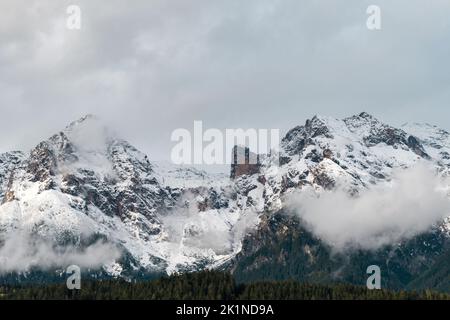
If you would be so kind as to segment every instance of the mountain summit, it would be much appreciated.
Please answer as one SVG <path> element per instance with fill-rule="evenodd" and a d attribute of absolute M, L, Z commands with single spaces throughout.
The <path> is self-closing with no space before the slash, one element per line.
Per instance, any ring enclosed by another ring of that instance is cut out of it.
<path fill-rule="evenodd" d="M 67 244 L 74 245 L 76 250 L 85 251 L 99 238 L 115 245 L 123 254 L 118 261 L 103 261 L 105 270 L 112 273 L 137 272 L 141 269 L 152 272 L 172 272 L 181 269 L 196 267 L 199 262 L 207 265 L 229 257 L 234 251 L 234 238 L 228 239 L 230 231 L 243 214 L 224 197 L 227 182 L 217 181 L 217 177 L 202 177 L 202 187 L 197 184 L 202 173 L 190 168 L 162 167 L 149 161 L 148 157 L 126 141 L 119 139 L 94 116 L 86 116 L 72 123 L 63 130 L 37 145 L 27 157 L 21 154 L 3 154 L 5 162 L 2 166 L 3 203 L 0 209 L 0 229 L 3 242 L 8 242 L 17 230 L 23 230 L 32 242 L 36 239 L 61 247 Z M 40 258 L 33 257 L 33 252 L 23 252 L 30 256 L 25 268 Z M 216 241 L 212 235 L 215 232 L 223 232 L 223 237 Z M 193 183 L 185 182 L 182 188 L 177 180 L 191 178 Z M 204 238 L 214 243 L 211 247 L 201 243 Z M 205 224 L 206 220 L 215 221 L 214 225 Z M 192 212 L 199 213 L 191 218 Z"/>

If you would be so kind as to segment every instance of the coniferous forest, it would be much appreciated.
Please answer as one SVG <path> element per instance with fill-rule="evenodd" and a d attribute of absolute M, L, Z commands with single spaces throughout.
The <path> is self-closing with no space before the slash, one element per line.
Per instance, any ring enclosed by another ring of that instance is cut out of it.
<path fill-rule="evenodd" d="M 286 281 L 258 282 L 246 284 L 238 284 L 230 274 L 215 271 L 204 272 L 170 276 L 154 280 L 135 282 L 129 282 L 122 280 L 83 281 L 80 290 L 68 290 L 65 283 L 46 285 L 29 285 L 19 286 L 5 285 L 0 288 L 0 300 L 375 300 L 450 300 L 450 295 L 426 290 L 418 292 L 409 291 L 369 290 L 364 287 L 343 284 L 325 285 L 301 283 L 297 281 Z"/>

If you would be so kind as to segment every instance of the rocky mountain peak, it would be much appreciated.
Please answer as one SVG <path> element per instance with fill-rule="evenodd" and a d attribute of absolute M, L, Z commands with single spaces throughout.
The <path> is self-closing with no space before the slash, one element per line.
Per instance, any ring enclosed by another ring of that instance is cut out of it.
<path fill-rule="evenodd" d="M 326 117 L 318 115 L 315 115 L 312 119 L 308 120 L 306 120 L 305 126 L 304 126 L 307 132 L 313 137 L 320 136 L 318 135 L 330 136 L 330 130 L 329 126 L 332 119 L 331 117 Z"/>
<path fill-rule="evenodd" d="M 63 130 L 37 145 L 31 152 L 29 157 L 24 160 L 22 168 L 17 173 L 15 183 L 6 190 L 15 193 L 14 189 L 29 182 L 39 184 L 39 191 L 53 190 L 74 196 L 81 196 L 87 205 L 94 205 L 108 215 L 112 216 L 116 215 L 124 217 L 139 209 L 141 213 L 151 218 L 154 211 L 173 200 L 170 194 L 161 186 L 152 169 L 152 165 L 146 156 L 126 141 L 117 138 L 97 117 L 88 115 L 72 123 Z"/>
<path fill-rule="evenodd" d="M 363 133 L 366 135 L 373 130 L 385 126 L 382 122 L 372 115 L 366 112 L 362 112 L 362 113 L 348 117 L 342 120 L 346 124 L 350 131 L 354 132 Z"/>
<path fill-rule="evenodd" d="M 230 176 L 233 180 L 240 176 L 245 175 L 251 175 L 259 173 L 261 164 L 259 155 L 252 152 L 248 147 L 234 146 L 232 153 L 232 157 L 231 172 Z"/>
<path fill-rule="evenodd" d="M 377 121 L 379 121 L 374 115 L 369 113 L 365 111 L 363 111 L 358 114 L 357 114 L 352 117 L 357 117 L 365 119 L 373 119 Z"/>
<path fill-rule="evenodd" d="M 100 121 L 100 118 L 97 116 L 93 114 L 87 114 L 83 116 L 67 125 L 65 130 L 67 131 L 71 131 L 72 130 L 76 127 L 93 121 Z"/>
<path fill-rule="evenodd" d="M 233 191 L 228 185 L 222 186 L 216 176 L 212 178 L 185 168 L 165 170 L 159 165 L 154 165 L 147 156 L 128 142 L 117 137 L 97 117 L 87 116 L 72 123 L 64 129 L 38 144 L 28 155 L 18 160 L 12 177 L 10 167 L 0 166 L 6 168 L 3 181 L 7 181 L 3 191 L 5 200 L 0 207 L 0 230 L 32 230 L 34 236 L 37 229 L 40 238 L 57 243 L 63 243 L 68 236 L 80 244 L 81 237 L 99 235 L 123 249 L 127 259 L 122 266 L 128 268 L 145 268 L 148 272 L 162 269 L 175 270 L 199 263 L 209 265 L 233 252 L 226 234 L 239 218 L 239 208 L 229 196 Z M 226 255 L 220 245 L 217 251 L 202 247 L 202 237 L 211 238 L 210 233 L 217 232 L 218 227 L 223 234 Z M 194 234 L 185 231 L 192 227 L 199 231 Z M 190 210 L 200 215 L 191 217 Z M 213 222 L 205 225 L 203 219 Z M 229 203 L 235 207 L 228 210 Z M 8 160 L 8 166 L 12 165 L 13 161 Z M 194 184 L 188 179 L 195 179 Z M 171 220 L 170 215 L 176 216 Z"/>
<path fill-rule="evenodd" d="M 328 118 L 316 115 L 312 118 L 307 120 L 304 125 L 295 127 L 289 131 L 282 140 L 281 144 L 284 149 L 289 155 L 298 154 L 302 152 L 306 146 L 315 144 L 313 140 L 319 137 L 323 137 L 331 139 L 333 138 L 332 129 L 330 128 L 331 118 Z"/>

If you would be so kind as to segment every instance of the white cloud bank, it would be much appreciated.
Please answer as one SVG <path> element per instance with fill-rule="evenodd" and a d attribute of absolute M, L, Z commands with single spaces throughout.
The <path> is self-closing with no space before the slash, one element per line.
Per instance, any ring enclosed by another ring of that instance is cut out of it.
<path fill-rule="evenodd" d="M 447 193 L 447 180 L 437 176 L 434 171 L 422 164 L 409 169 L 403 169 L 394 173 L 391 182 L 377 186 L 362 192 L 356 197 L 352 197 L 342 190 L 322 193 L 320 196 L 306 192 L 297 193 L 288 199 L 288 208 L 299 216 L 313 233 L 336 249 L 341 250 L 354 248 L 371 249 L 377 249 L 384 245 L 391 244 L 407 239 L 426 231 L 433 225 L 450 215 L 450 200 Z"/>
<path fill-rule="evenodd" d="M 103 265 L 113 262 L 120 257 L 120 251 L 112 244 L 98 241 L 93 244 L 82 249 L 71 246 L 55 246 L 47 241 L 30 237 L 26 232 L 18 232 L 17 233 L 4 239 L 0 249 L 0 274 L 11 272 L 26 272 L 32 269 L 46 270 L 54 268 L 62 268 L 64 269 L 73 264 L 82 268 L 90 268 L 95 269 L 99 268 Z"/>

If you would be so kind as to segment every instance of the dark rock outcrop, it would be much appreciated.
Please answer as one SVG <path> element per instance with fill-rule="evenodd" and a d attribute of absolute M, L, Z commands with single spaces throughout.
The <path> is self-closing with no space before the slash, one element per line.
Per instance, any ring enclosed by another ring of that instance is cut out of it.
<path fill-rule="evenodd" d="M 231 175 L 230 173 L 231 179 L 235 179 L 240 176 L 245 175 L 251 175 L 259 173 L 261 164 L 260 163 L 259 155 L 251 152 L 247 147 L 243 148 L 238 146 L 234 146 L 232 153 Z"/>

